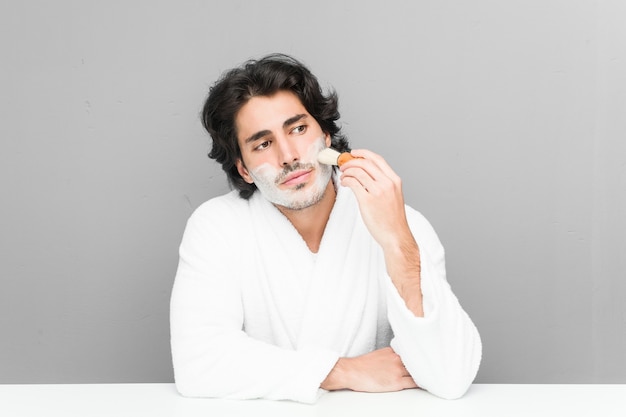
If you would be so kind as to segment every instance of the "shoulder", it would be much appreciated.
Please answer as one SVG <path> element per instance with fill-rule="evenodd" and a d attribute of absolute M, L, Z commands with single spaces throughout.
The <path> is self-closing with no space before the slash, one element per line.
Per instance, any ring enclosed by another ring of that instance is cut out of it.
<path fill-rule="evenodd" d="M 228 193 L 211 199 L 203 203 L 192 213 L 187 222 L 187 231 L 192 230 L 205 230 L 209 229 L 214 231 L 231 229 L 245 222 L 247 217 L 246 213 L 249 211 L 249 202 L 239 196 L 237 191 L 232 191 Z"/>
<path fill-rule="evenodd" d="M 228 212 L 232 210 L 241 210 L 248 206 L 248 201 L 238 196 L 238 191 L 234 190 L 226 194 L 212 198 L 209 200 L 203 203 L 196 209 L 192 215 L 192 217 L 200 217 L 214 214 L 214 213 L 223 211 Z"/>

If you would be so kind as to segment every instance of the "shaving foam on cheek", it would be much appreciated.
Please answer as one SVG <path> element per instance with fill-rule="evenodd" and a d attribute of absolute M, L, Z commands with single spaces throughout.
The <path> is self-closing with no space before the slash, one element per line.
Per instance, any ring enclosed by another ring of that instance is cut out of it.
<path fill-rule="evenodd" d="M 280 174 L 280 170 L 274 167 L 268 163 L 264 163 L 249 171 L 250 175 L 253 179 L 258 188 L 264 189 L 269 187 L 275 184 L 276 178 L 278 178 Z"/>
<path fill-rule="evenodd" d="M 265 198 L 272 203 L 287 207 L 290 207 L 291 203 L 289 193 L 277 187 L 276 180 L 280 174 L 280 170 L 267 163 L 265 163 L 249 171 L 250 175 L 258 189 Z"/>
<path fill-rule="evenodd" d="M 322 165 L 317 162 L 317 155 L 321 150 L 325 148 L 325 136 L 322 136 L 309 145 L 302 155 L 298 162 L 299 166 L 306 169 L 311 168 L 316 171 L 315 178 L 313 182 L 305 189 L 296 188 L 292 189 L 281 189 L 279 185 L 280 181 L 285 175 L 284 170 L 269 163 L 264 163 L 255 168 L 249 170 L 249 173 L 260 192 L 269 202 L 293 209 L 300 209 L 311 206 L 319 201 L 324 194 L 327 185 L 332 175 L 332 167 L 326 165 Z"/>
<path fill-rule="evenodd" d="M 325 135 L 321 135 L 316 141 L 312 142 L 309 146 L 307 150 L 305 159 L 302 160 L 306 163 L 317 164 L 317 156 L 319 152 L 326 148 Z"/>

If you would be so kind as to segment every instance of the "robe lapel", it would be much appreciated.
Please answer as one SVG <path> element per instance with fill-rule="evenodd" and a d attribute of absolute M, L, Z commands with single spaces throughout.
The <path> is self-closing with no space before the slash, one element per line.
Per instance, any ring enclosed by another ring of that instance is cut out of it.
<path fill-rule="evenodd" d="M 356 200 L 351 190 L 339 186 L 336 200 L 323 236 L 318 254 L 315 259 L 302 238 L 286 217 L 257 192 L 250 201 L 254 215 L 252 221 L 260 257 L 258 275 L 259 283 L 263 296 L 268 302 L 272 325 L 281 327 L 276 332 L 287 334 L 293 349 L 319 348 L 332 349 L 342 355 L 350 354 L 355 345 L 362 350 L 372 348 L 363 346 L 362 340 L 375 340 L 377 311 L 368 307 L 377 305 L 378 291 L 379 259 L 375 243 L 362 221 Z M 361 326 L 365 320 L 373 328 Z"/>
<path fill-rule="evenodd" d="M 320 347 L 333 349 L 342 355 L 348 352 L 359 329 L 370 288 L 371 276 L 368 259 L 359 259 L 357 254 L 370 253 L 369 247 L 363 252 L 364 246 L 371 245 L 372 240 L 361 220 L 356 200 L 351 190 L 339 186 L 336 201 L 324 233 L 315 264 L 308 292 L 305 296 L 306 300 L 302 323 L 297 345 L 297 349 Z"/>
<path fill-rule="evenodd" d="M 279 319 L 280 323 L 272 323 L 280 327 L 287 334 L 295 350 L 298 335 L 302 320 L 307 291 L 313 272 L 314 263 L 312 255 L 303 239 L 285 216 L 257 192 L 252 198 L 250 203 L 253 207 L 251 211 L 255 215 L 252 220 L 260 258 L 258 276 L 261 281 L 260 286 L 265 293 L 265 297 L 275 312 L 274 322 Z"/>

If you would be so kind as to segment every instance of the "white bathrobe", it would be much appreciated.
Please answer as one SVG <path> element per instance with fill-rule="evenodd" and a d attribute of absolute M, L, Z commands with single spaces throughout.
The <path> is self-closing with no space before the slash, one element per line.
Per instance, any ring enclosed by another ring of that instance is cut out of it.
<path fill-rule="evenodd" d="M 338 186 L 337 198 L 317 254 L 313 254 L 290 222 L 257 191 L 249 201 L 241 199 L 235 191 L 204 203 L 189 219 L 180 248 L 180 260 L 171 299 L 171 342 L 176 385 L 182 396 L 202 397 L 288 399 L 312 404 L 323 391 L 319 386 L 339 358 L 356 356 L 390 345 L 400 357 L 418 386 L 444 399 L 461 397 L 473 381 L 480 363 L 482 348 L 477 330 L 458 302 L 446 280 L 443 248 L 435 232 L 425 218 L 410 207 L 406 208 L 409 224 L 420 250 L 425 317 L 415 317 L 406 307 L 387 274 L 382 250 L 369 233 L 361 218 L 356 199 L 350 189 Z"/>

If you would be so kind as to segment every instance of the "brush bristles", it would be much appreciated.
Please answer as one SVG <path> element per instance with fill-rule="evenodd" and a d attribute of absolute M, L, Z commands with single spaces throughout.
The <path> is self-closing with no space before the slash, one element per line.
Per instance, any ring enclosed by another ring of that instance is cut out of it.
<path fill-rule="evenodd" d="M 319 153 L 317 158 L 320 163 L 328 165 L 337 165 L 338 163 L 338 158 L 341 154 L 339 152 L 331 148 L 326 148 Z"/>

